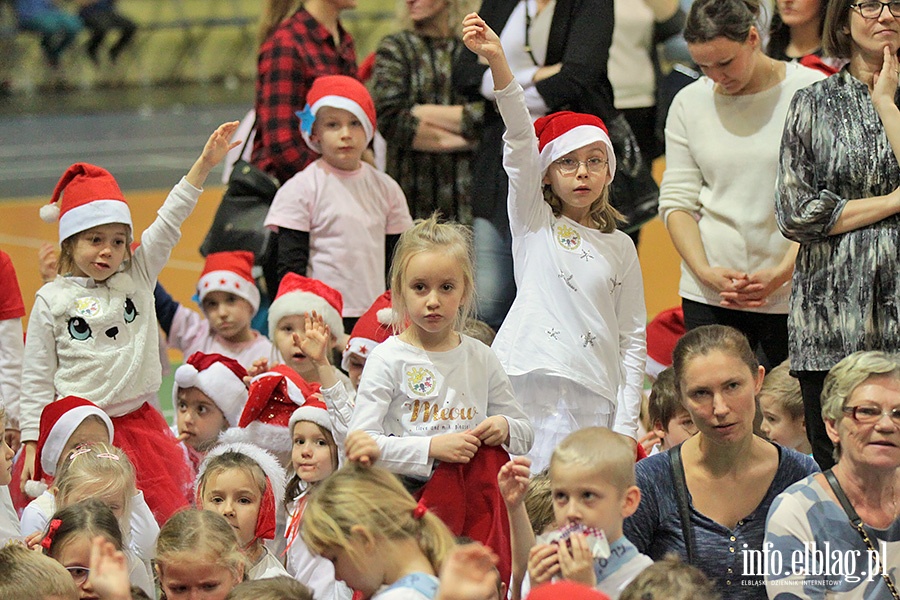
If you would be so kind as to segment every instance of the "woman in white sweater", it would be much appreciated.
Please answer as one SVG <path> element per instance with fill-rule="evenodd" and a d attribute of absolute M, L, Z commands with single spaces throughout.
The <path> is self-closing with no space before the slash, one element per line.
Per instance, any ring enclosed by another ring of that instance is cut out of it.
<path fill-rule="evenodd" d="M 691 8 L 684 31 L 690 53 L 706 76 L 682 90 L 674 99 L 666 124 L 666 169 L 661 186 L 660 211 L 674 244 L 683 259 L 680 289 L 687 330 L 710 324 L 730 325 L 744 332 L 766 370 L 787 358 L 787 316 L 790 285 L 798 245 L 783 238 L 776 225 L 774 211 L 775 181 L 782 131 L 789 104 L 796 91 L 824 77 L 820 72 L 773 59 L 763 54 L 758 22 L 760 0 L 696 0 Z"/>

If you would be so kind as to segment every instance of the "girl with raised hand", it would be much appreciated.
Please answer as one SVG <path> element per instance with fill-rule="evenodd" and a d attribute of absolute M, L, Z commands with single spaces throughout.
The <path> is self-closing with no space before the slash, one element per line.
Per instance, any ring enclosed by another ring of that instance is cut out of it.
<path fill-rule="evenodd" d="M 636 440 L 645 360 L 645 311 L 642 280 L 637 254 L 629 237 L 615 229 L 620 215 L 609 203 L 609 186 L 615 175 L 616 160 L 605 123 L 594 115 L 561 111 L 540 118 L 532 125 L 522 88 L 515 80 L 498 37 L 474 12 L 464 19 L 464 40 L 468 48 L 489 62 L 499 108 L 505 124 L 503 164 L 509 178 L 508 207 L 518 294 L 493 346 L 511 380 L 516 396 L 533 424 L 537 442 L 529 455 L 537 472 L 547 466 L 554 447 L 571 431 L 589 426 L 605 426 Z"/>
<path fill-rule="evenodd" d="M 135 464 L 138 482 L 159 523 L 188 502 L 190 475 L 163 416 L 152 406 L 161 383 L 158 327 L 154 309 L 153 291 L 156 280 L 180 236 L 180 226 L 194 208 L 207 175 L 239 141 L 228 142 L 238 123 L 232 122 L 221 125 L 208 139 L 201 154 L 186 176 L 173 188 L 154 221 L 141 237 L 141 244 L 132 252 L 134 237 L 130 210 L 118 185 L 109 171 L 83 162 L 72 165 L 60 178 L 50 204 L 42 208 L 42 219 L 59 222 L 60 238 L 59 276 L 39 289 L 29 321 L 26 353 L 29 358 L 23 369 L 20 425 L 26 450 L 22 481 L 28 480 L 33 472 L 41 411 L 45 405 L 69 394 L 90 399 L 111 416 L 115 429 L 115 445 L 123 449 Z"/>

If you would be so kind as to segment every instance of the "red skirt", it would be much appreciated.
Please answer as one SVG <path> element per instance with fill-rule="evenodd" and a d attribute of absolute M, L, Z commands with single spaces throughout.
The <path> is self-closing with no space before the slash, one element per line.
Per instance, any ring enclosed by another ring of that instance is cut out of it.
<path fill-rule="evenodd" d="M 144 403 L 140 408 L 123 416 L 111 417 L 115 430 L 114 445 L 124 451 L 134 465 L 137 487 L 143 491 L 145 500 L 161 527 L 173 514 L 190 503 L 193 483 L 191 474 L 178 443 L 161 414 L 149 404 Z"/>

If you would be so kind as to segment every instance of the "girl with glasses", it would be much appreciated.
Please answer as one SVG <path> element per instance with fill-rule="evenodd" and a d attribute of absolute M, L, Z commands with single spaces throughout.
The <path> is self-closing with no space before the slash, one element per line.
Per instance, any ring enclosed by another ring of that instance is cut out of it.
<path fill-rule="evenodd" d="M 490 65 L 500 113 L 506 126 L 503 163 L 509 179 L 508 206 L 517 289 L 516 299 L 492 346 L 510 377 L 518 401 L 532 422 L 536 441 L 529 455 L 535 473 L 547 466 L 554 448 L 571 432 L 589 426 L 605 426 L 636 440 L 645 358 L 645 310 L 642 279 L 637 254 L 629 237 L 615 228 L 621 216 L 609 203 L 609 185 L 615 176 L 616 160 L 605 124 L 598 116 L 562 111 L 542 117 L 532 125 L 523 89 L 514 78 L 498 35 L 475 13 L 464 19 L 464 43 Z"/>

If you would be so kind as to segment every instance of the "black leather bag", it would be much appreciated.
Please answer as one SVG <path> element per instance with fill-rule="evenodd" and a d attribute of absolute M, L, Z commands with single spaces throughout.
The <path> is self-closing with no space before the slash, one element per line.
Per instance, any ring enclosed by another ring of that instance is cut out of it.
<path fill-rule="evenodd" d="M 606 121 L 616 158 L 616 173 L 610 189 L 610 204 L 626 217 L 626 222 L 618 227 L 627 233 L 635 231 L 658 214 L 659 196 L 659 187 L 654 179 L 649 165 L 642 157 L 637 141 L 631 128 L 624 116 L 620 113 L 613 118 Z"/>
<path fill-rule="evenodd" d="M 256 264 L 262 266 L 267 264 L 273 253 L 271 231 L 263 225 L 272 201 L 279 186 L 278 181 L 258 168 L 243 160 L 237 160 L 234 165 L 225 193 L 218 208 L 212 224 L 200 248 L 200 253 L 204 256 L 216 252 L 239 250 L 246 250 L 254 253 Z"/>

